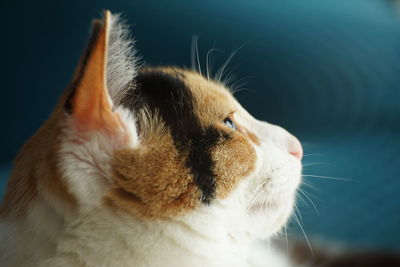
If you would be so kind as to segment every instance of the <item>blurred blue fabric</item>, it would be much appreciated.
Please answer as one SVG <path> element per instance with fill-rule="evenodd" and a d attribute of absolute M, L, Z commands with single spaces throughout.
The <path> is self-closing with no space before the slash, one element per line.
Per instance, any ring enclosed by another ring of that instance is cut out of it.
<path fill-rule="evenodd" d="M 10 170 L 9 164 L 18 149 L 49 115 L 63 89 L 68 83 L 85 42 L 91 19 L 99 16 L 99 12 L 105 8 L 124 13 L 127 20 L 132 24 L 138 50 L 148 64 L 170 64 L 184 66 L 190 66 L 190 43 L 192 34 L 199 34 L 200 57 L 205 61 L 207 51 L 214 46 L 225 52 L 214 52 L 214 70 L 221 65 L 233 50 L 243 45 L 230 65 L 239 84 L 245 79 L 244 89 L 235 95 L 251 113 L 257 117 L 282 126 L 298 136 L 304 146 L 304 180 L 307 184 L 302 187 L 310 196 L 299 193 L 298 206 L 301 216 L 297 214 L 307 235 L 354 245 L 400 250 L 400 197 L 398 193 L 400 186 L 400 105 L 400 20 L 387 1 L 349 0 L 323 1 L 312 0 L 218 1 L 129 1 L 117 0 L 110 3 L 99 1 L 71 1 L 54 4 L 48 3 L 25 2 L 23 10 L 20 3 L 8 2 L 1 18 L 7 26 L 3 31 L 8 40 L 0 43 L 4 64 L 0 65 L 3 85 L 0 109 L 1 122 L 6 126 L 0 134 L 2 142 L 0 162 L 5 164 L 0 170 L 0 185 L 4 182 Z M 289 232 L 302 234 L 294 221 Z"/>

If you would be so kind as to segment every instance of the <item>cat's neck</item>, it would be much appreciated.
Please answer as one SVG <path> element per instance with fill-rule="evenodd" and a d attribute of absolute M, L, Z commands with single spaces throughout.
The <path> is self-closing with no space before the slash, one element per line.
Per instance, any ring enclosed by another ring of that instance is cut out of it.
<path fill-rule="evenodd" d="M 13 231 L 22 231 L 12 236 L 20 236 L 22 240 L 14 240 L 13 248 L 22 253 L 18 260 L 18 266 L 32 266 L 32 262 L 38 262 L 39 266 L 42 258 L 52 258 L 46 266 L 62 266 L 67 263 L 74 267 L 74 262 L 85 263 L 90 266 L 169 266 L 246 266 L 247 249 L 250 242 L 244 233 L 232 234 L 223 219 L 207 212 L 193 220 L 189 217 L 164 221 L 148 221 L 144 222 L 126 214 L 115 214 L 112 210 L 104 209 L 97 209 L 68 221 L 58 216 L 52 208 L 44 202 L 38 200 L 35 207 L 31 209 L 30 215 L 26 217 L 26 221 L 13 226 Z M 45 228 L 40 218 L 46 218 Z M 29 231 L 22 230 L 27 226 L 29 224 Z M 26 261 L 22 260 L 26 251 Z"/>
<path fill-rule="evenodd" d="M 210 224 L 205 221 L 194 222 L 187 220 L 150 221 L 146 222 L 136 220 L 130 216 L 116 216 L 112 211 L 95 211 L 83 221 L 77 222 L 80 226 L 70 230 L 67 236 L 80 236 L 80 241 L 71 241 L 76 243 L 70 247 L 79 251 L 87 251 L 83 254 L 95 256 L 88 261 L 98 260 L 99 255 L 107 255 L 101 262 L 107 262 L 108 266 L 188 266 L 244 266 L 245 257 L 244 240 L 236 240 L 224 229 L 224 225 L 216 223 Z M 119 255 L 115 260 L 108 255 Z M 81 244 L 82 240 L 91 240 L 85 244 Z M 70 243 L 67 239 L 60 242 Z"/>

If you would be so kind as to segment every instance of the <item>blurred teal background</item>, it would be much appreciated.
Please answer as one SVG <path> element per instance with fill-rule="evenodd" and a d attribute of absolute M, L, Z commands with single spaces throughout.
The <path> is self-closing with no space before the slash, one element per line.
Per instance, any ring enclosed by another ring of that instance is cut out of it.
<path fill-rule="evenodd" d="M 59 96 L 70 80 L 79 57 L 86 43 L 92 18 L 99 17 L 101 9 L 109 9 L 113 12 L 123 12 L 137 41 L 137 48 L 147 64 L 190 66 L 191 36 L 200 34 L 199 47 L 203 65 L 208 50 L 214 46 L 222 50 L 214 53 L 214 66 L 219 67 L 233 50 L 243 45 L 230 64 L 237 81 L 246 82 L 236 96 L 251 113 L 257 117 L 282 126 L 298 136 L 304 146 L 304 180 L 309 186 L 303 186 L 319 212 L 301 192 L 298 204 L 304 229 L 308 236 L 356 246 L 400 250 L 400 44 L 400 20 L 390 1 L 368 0 L 339 0 L 331 1 L 309 0 L 217 1 L 137 1 L 133 0 L 95 1 L 8 1 L 2 4 L 1 31 L 1 96 L 0 114 L 2 123 L 0 165 L 0 187 L 2 191 L 11 167 L 11 162 L 20 147 L 48 117 Z M 288 231 L 292 236 L 302 234 L 294 221 Z M 345 178 L 341 180 L 306 175 L 324 176 Z"/>

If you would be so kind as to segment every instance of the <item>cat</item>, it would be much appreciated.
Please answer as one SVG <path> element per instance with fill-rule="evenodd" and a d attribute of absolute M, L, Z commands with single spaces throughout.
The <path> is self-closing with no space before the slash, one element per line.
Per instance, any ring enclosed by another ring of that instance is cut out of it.
<path fill-rule="evenodd" d="M 118 15 L 105 11 L 103 18 L 94 21 L 89 44 L 81 59 L 70 86 L 65 91 L 51 116 L 38 131 L 24 146 L 17 157 L 0 210 L 1 245 L 0 256 L 1 266 L 61 266 L 115 266 L 156 267 L 160 266 L 221 267 L 292 266 L 291 262 L 277 251 L 268 248 L 265 241 L 278 233 L 291 215 L 297 188 L 301 181 L 303 151 L 299 140 L 283 128 L 255 119 L 238 103 L 225 85 L 203 76 L 195 70 L 173 67 L 144 67 L 133 46 L 134 42 L 129 37 L 128 28 Z"/>

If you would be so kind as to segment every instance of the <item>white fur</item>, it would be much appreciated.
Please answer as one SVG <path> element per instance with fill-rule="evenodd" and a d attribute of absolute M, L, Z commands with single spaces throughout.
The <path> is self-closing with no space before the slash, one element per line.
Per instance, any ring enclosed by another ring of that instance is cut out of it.
<path fill-rule="evenodd" d="M 111 98 L 118 104 L 125 92 L 130 86 L 134 86 L 134 84 L 130 84 L 137 73 L 137 69 L 141 66 L 140 59 L 134 48 L 134 42 L 130 35 L 128 26 L 124 23 L 120 16 L 115 14 L 111 16 L 110 27 L 110 32 L 108 46 L 107 76 L 107 85 Z"/>
<path fill-rule="evenodd" d="M 63 135 L 63 140 L 59 154 L 60 156 L 59 167 L 71 192 L 78 197 L 80 206 L 90 209 L 97 206 L 102 198 L 107 188 L 111 174 L 111 164 L 110 160 L 114 151 L 123 148 L 134 148 L 138 146 L 139 142 L 135 119 L 132 113 L 119 107 L 115 107 L 114 112 L 120 119 L 123 124 L 125 129 L 120 139 L 117 135 L 112 138 L 101 132 L 94 132 L 90 133 L 90 137 L 77 135 L 74 130 L 72 118 L 68 119 Z M 126 142 L 123 137 L 128 137 Z"/>

